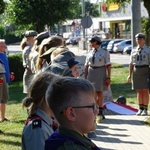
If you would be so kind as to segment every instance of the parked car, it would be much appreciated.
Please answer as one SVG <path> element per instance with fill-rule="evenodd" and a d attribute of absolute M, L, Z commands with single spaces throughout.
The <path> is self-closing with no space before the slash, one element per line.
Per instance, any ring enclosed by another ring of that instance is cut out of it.
<path fill-rule="evenodd" d="M 77 45 L 80 39 L 80 37 L 74 37 L 70 38 L 66 40 L 66 44 L 68 45 L 72 44 L 73 45 Z"/>
<path fill-rule="evenodd" d="M 113 53 L 114 44 L 118 43 L 124 40 L 122 39 L 113 39 L 115 40 L 111 40 L 108 44 L 107 46 L 107 50 L 111 53 Z"/>
<path fill-rule="evenodd" d="M 123 51 L 123 55 L 125 52 L 125 54 L 129 54 L 130 55 L 131 54 L 132 46 L 130 45 L 131 46 L 126 46 Z"/>
<path fill-rule="evenodd" d="M 106 49 L 107 49 L 107 47 L 108 43 L 112 40 L 110 39 L 105 39 L 107 40 L 102 40 L 101 47 L 101 48 Z"/>
<path fill-rule="evenodd" d="M 127 40 L 125 40 L 115 44 L 114 45 L 113 51 L 116 53 L 123 53 L 124 48 L 127 46 L 131 46 L 131 39 Z"/>

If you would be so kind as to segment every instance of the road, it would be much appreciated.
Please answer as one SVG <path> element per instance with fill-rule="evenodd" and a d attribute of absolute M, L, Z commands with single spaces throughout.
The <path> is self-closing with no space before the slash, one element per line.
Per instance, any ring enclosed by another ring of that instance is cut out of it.
<path fill-rule="evenodd" d="M 110 54 L 111 62 L 121 64 L 127 65 L 129 64 L 130 56 L 125 54 L 126 55 L 118 54 Z M 87 52 L 86 50 L 80 50 L 76 47 L 68 46 L 68 47 L 71 51 L 75 53 L 76 56 L 86 56 Z M 19 45 L 8 45 L 8 48 L 9 54 L 20 53 L 22 53 L 22 50 L 21 50 Z M 79 60 L 83 62 L 85 60 L 80 60 L 82 59 Z M 83 59 L 83 57 L 81 58 Z"/>
<path fill-rule="evenodd" d="M 130 55 L 124 54 L 125 55 L 119 54 L 110 54 L 111 62 L 121 64 L 128 65 L 130 60 Z"/>
<path fill-rule="evenodd" d="M 9 45 L 7 46 L 9 54 L 22 53 L 22 50 L 21 50 L 19 45 Z"/>

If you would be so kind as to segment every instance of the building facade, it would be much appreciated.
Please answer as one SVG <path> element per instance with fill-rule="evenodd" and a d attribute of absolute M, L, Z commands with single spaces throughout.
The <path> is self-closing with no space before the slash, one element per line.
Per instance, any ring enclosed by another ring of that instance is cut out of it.
<path fill-rule="evenodd" d="M 105 2 L 100 2 L 99 4 L 99 8 L 101 13 L 101 17 L 93 18 L 92 19 L 93 23 L 91 27 L 85 30 L 88 35 L 91 35 L 98 32 L 101 34 L 105 34 L 104 38 L 123 38 L 127 39 L 131 38 L 131 22 L 132 16 L 131 5 L 130 3 L 126 3 L 121 5 L 117 4 L 113 4 L 113 3 L 108 6 Z M 63 24 L 63 30 L 62 30 L 64 34 L 67 33 L 71 33 L 73 28 L 72 23 L 75 21 L 73 20 L 69 20 Z M 142 2 L 141 3 L 141 18 L 148 18 L 148 13 Z M 80 19 L 76 19 L 76 21 L 79 23 L 76 25 L 80 26 L 81 24 L 80 25 L 81 20 Z M 82 31 L 82 26 L 80 28 Z M 81 30 L 80 33 L 82 34 Z M 70 35 L 71 37 L 71 34 Z M 79 34 L 78 35 L 79 37 Z"/>

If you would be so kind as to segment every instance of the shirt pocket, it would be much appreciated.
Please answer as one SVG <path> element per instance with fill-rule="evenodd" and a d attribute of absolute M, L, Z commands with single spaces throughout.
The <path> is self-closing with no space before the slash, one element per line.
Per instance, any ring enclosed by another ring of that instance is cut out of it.
<path fill-rule="evenodd" d="M 132 55 L 132 62 L 135 63 L 139 60 L 137 60 L 138 55 L 139 54 L 135 53 Z"/>
<path fill-rule="evenodd" d="M 103 53 L 101 54 L 97 54 L 96 59 L 97 57 L 97 61 L 98 59 L 101 63 L 102 59 L 104 61 L 105 58 Z"/>
<path fill-rule="evenodd" d="M 142 56 L 142 61 L 147 62 L 148 62 L 148 54 L 147 53 L 143 53 Z"/>

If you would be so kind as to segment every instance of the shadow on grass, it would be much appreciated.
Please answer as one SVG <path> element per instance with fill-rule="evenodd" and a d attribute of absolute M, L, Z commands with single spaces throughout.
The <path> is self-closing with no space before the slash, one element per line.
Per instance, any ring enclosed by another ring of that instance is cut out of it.
<path fill-rule="evenodd" d="M 5 132 L 1 133 L 6 136 L 17 137 L 21 138 L 21 134 L 11 133 L 3 133 Z"/>
<path fill-rule="evenodd" d="M 18 142 L 11 141 L 1 140 L 0 138 L 0 143 L 14 146 L 19 146 L 20 147 L 21 146 L 21 142 L 16 141 Z"/>
<path fill-rule="evenodd" d="M 16 120 L 11 122 L 15 123 L 24 124 L 25 122 L 25 120 Z"/>

